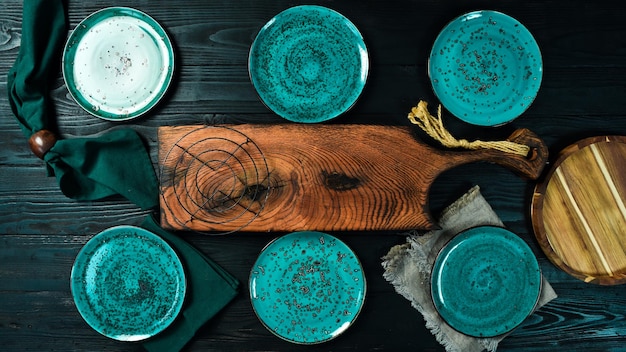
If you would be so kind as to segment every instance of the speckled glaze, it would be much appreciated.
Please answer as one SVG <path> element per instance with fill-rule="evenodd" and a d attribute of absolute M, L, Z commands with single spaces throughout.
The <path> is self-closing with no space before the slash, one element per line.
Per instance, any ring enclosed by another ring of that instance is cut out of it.
<path fill-rule="evenodd" d="M 358 98 L 365 85 L 369 68 L 368 53 L 362 37 L 355 25 L 342 15 L 328 8 L 311 5 L 304 5 L 290 8 L 280 13 L 269 21 L 259 32 L 251 47 L 249 57 L 249 71 L 252 82 L 262 101 L 273 111 L 284 118 L 295 122 L 310 123 L 320 122 L 334 118 L 351 108 Z"/>
<path fill-rule="evenodd" d="M 432 295 L 435 306 L 441 316 L 450 326 L 467 335 L 479 337 L 493 337 L 509 332 L 522 323 L 525 318 L 532 313 L 539 297 L 541 286 L 541 272 L 537 261 L 532 251 L 521 238 L 507 230 L 499 227 L 484 226 L 467 230 L 454 237 L 440 252 L 435 262 L 432 273 Z"/>
<path fill-rule="evenodd" d="M 475 11 L 456 18 L 446 26 L 435 40 L 430 56 L 428 71 L 434 91 L 443 106 L 455 116 L 471 124 L 486 126 L 494 126 L 508 123 L 526 111 L 537 95 L 542 79 L 542 60 L 540 50 L 533 36 L 521 23 L 507 15 L 493 11 Z"/>
<path fill-rule="evenodd" d="M 75 304 L 82 317 L 94 330 L 110 338 L 123 341 L 139 341 L 154 336 L 166 328 L 173 322 L 183 305 L 186 289 L 185 275 L 182 264 L 174 250 L 160 237 L 144 229 L 130 226 L 116 226 L 108 229 L 98 234 L 88 241 L 78 254 L 71 272 L 71 289 Z"/>
<path fill-rule="evenodd" d="M 300 344 L 312 344 L 324 342 L 335 338 L 349 327 L 356 319 L 364 302 L 366 291 L 366 282 L 362 267 L 355 254 L 345 243 L 334 237 L 324 233 L 307 231 L 288 234 L 273 241 L 263 250 L 252 268 L 249 283 L 251 301 L 255 312 L 261 321 L 271 332 L 288 341 Z"/>
<path fill-rule="evenodd" d="M 174 54 L 170 40 L 161 26 L 153 19 L 144 13 L 134 9 L 121 7 L 112 7 L 97 11 L 79 23 L 69 37 L 65 47 L 63 58 L 63 75 L 70 94 L 81 107 L 93 115 L 108 120 L 127 120 L 140 116 L 156 105 L 164 95 L 172 79 L 174 67 Z"/>

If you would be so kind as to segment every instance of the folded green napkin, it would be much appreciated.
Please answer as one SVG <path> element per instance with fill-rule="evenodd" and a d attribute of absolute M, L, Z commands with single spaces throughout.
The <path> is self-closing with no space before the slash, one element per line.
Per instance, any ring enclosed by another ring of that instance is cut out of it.
<path fill-rule="evenodd" d="M 43 157 L 47 165 L 49 175 L 55 175 L 64 194 L 78 200 L 95 200 L 120 194 L 144 209 L 156 208 L 158 204 L 158 182 L 146 147 L 138 134 L 130 128 L 123 128 L 92 138 L 59 139 Z M 9 102 L 19 124 L 27 138 L 42 130 L 55 131 L 54 110 L 49 94 L 50 82 L 56 78 L 59 58 L 67 32 L 64 0 L 25 0 L 23 5 L 22 40 L 18 56 L 8 75 Z M 198 329 L 236 296 L 239 282 L 217 265 L 182 239 L 160 228 L 152 215 L 147 217 L 143 225 L 146 229 L 163 237 L 178 253 L 185 267 L 188 288 L 183 311 L 173 324 L 156 336 L 144 342 L 145 349 L 151 352 L 180 350 L 193 336 Z"/>
<path fill-rule="evenodd" d="M 143 343 L 144 348 L 151 352 L 167 352 L 180 350 L 191 338 L 202 325 L 216 314 L 238 294 L 239 281 L 182 239 L 160 228 L 153 217 L 149 216 L 143 223 L 142 227 L 161 236 L 177 251 L 185 267 L 187 278 L 186 302 L 180 316 L 175 320 L 173 324 L 164 331 Z"/>
<path fill-rule="evenodd" d="M 61 190 L 68 197 L 80 200 L 94 200 L 120 194 L 144 209 L 155 207 L 158 203 L 158 185 L 153 167 L 145 146 L 139 135 L 132 129 L 126 128 L 107 133 L 96 138 L 76 138 L 57 141 L 50 151 L 44 155 L 49 175 L 56 175 Z M 10 106 L 22 130 L 27 138 L 38 131 L 45 130 L 54 131 L 55 119 L 55 111 L 49 96 L 50 83 L 56 78 L 63 45 L 67 35 L 67 27 L 64 0 L 25 0 L 23 6 L 21 46 L 16 60 L 7 77 Z"/>

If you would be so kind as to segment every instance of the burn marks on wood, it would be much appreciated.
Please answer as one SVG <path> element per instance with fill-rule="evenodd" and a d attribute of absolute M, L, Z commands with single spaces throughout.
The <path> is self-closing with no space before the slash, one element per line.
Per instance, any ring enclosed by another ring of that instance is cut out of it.
<path fill-rule="evenodd" d="M 355 177 L 350 177 L 344 173 L 333 171 L 329 172 L 324 170 L 321 174 L 323 181 L 324 186 L 331 189 L 338 191 L 343 191 L 350 190 L 356 188 L 361 184 L 361 180 Z"/>

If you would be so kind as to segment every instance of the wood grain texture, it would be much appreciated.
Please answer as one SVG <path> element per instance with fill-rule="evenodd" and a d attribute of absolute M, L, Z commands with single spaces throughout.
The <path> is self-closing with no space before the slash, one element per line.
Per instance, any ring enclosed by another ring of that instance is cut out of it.
<path fill-rule="evenodd" d="M 626 283 L 626 238 L 623 233 L 626 226 L 626 208 L 624 201 L 626 194 L 626 177 L 623 169 L 626 164 L 626 137 L 618 136 L 599 136 L 582 140 L 564 149 L 550 171 L 545 181 L 537 185 L 533 198 L 532 208 L 535 233 L 542 248 L 555 264 L 574 276 L 586 282 L 608 285 Z"/>
<path fill-rule="evenodd" d="M 436 105 L 426 71 L 429 51 L 439 30 L 457 15 L 481 8 L 496 9 L 517 18 L 532 32 L 541 48 L 545 72 L 538 96 L 525 114 L 508 125 L 484 129 L 459 122 L 444 110 L 444 123 L 458 138 L 496 140 L 507 138 L 516 128 L 529 128 L 545 141 L 552 156 L 582 138 L 600 135 L 626 135 L 626 28 L 622 1 L 554 0 L 517 0 L 461 2 L 457 0 L 294 0 L 256 0 L 176 1 L 166 0 L 72 1 L 68 1 L 70 30 L 89 14 L 106 6 L 132 6 L 148 13 L 165 27 L 176 46 L 177 74 L 171 90 L 150 115 L 121 124 L 100 120 L 81 110 L 71 99 L 60 73 L 51 88 L 61 138 L 92 136 L 117 128 L 131 127 L 145 138 L 156 170 L 158 159 L 157 127 L 162 126 L 284 122 L 259 101 L 247 73 L 247 48 L 262 25 L 279 11 L 297 4 L 318 4 L 339 10 L 361 29 L 370 53 L 371 71 L 363 94 L 351 110 L 328 124 L 371 124 L 407 126 L 406 113 L 421 99 Z M 16 58 L 21 40 L 22 0 L 4 0 L 0 2 L 0 222 L 0 339 L 3 351 L 141 351 L 139 345 L 119 343 L 97 334 L 81 319 L 72 303 L 68 277 L 76 253 L 91 236 L 113 225 L 139 225 L 147 214 L 121 197 L 95 202 L 79 202 L 63 197 L 53 177 L 47 177 L 43 162 L 34 156 L 12 115 L 7 99 L 6 74 Z M 622 285 L 605 286 L 585 284 L 554 265 L 545 255 L 532 231 L 529 206 L 535 184 L 495 164 L 470 162 L 444 172 L 433 182 L 428 199 L 433 216 L 476 184 L 508 228 L 519 234 L 534 249 L 542 270 L 560 297 L 542 308 L 502 341 L 497 351 L 622 351 L 626 334 L 626 292 Z M 184 351 L 445 351 L 426 328 L 421 315 L 383 279 L 380 258 L 394 245 L 405 242 L 403 233 L 371 231 L 366 234 L 347 232 L 334 233 L 351 246 L 362 261 L 369 285 L 365 307 L 355 325 L 335 340 L 319 346 L 294 346 L 275 337 L 256 318 L 244 289 L 232 304 L 199 331 Z M 258 252 L 279 233 L 239 233 L 220 237 L 183 233 L 186 239 L 245 283 Z"/>
<path fill-rule="evenodd" d="M 257 232 L 318 230 L 323 231 L 353 231 L 431 229 L 435 224 L 428 208 L 428 192 L 438 175 L 461 164 L 481 161 L 501 164 L 528 178 L 537 179 L 547 160 L 547 148 L 537 136 L 528 130 L 518 130 L 509 139 L 532 148 L 529 158 L 490 149 L 445 151 L 433 148 L 415 138 L 409 128 L 374 125 L 241 124 L 231 125 L 159 127 L 159 162 L 161 225 L 167 229 L 227 232 L 240 230 Z"/>

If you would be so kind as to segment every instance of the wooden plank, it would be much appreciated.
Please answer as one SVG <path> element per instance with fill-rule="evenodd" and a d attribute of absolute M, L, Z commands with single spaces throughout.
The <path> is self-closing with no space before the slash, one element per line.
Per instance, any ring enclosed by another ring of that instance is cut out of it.
<path fill-rule="evenodd" d="M 27 144 L 11 114 L 6 97 L 6 73 L 17 56 L 21 37 L 22 0 L 0 1 L 0 98 L 0 280 L 0 339 L 3 351 L 138 351 L 141 347 L 107 339 L 88 327 L 73 308 L 67 280 L 73 256 L 89 237 L 105 228 L 121 224 L 140 224 L 146 214 L 119 197 L 97 202 L 77 202 L 66 198 L 59 192 L 55 179 L 46 177 L 43 163 L 29 153 Z M 87 15 L 106 6 L 132 6 L 151 14 L 166 27 L 177 47 L 178 73 L 172 89 L 153 113 L 141 119 L 119 124 L 102 121 L 81 110 L 70 98 L 59 72 L 51 93 L 56 106 L 60 133 L 67 138 L 95 135 L 114 128 L 128 127 L 137 129 L 147 141 L 155 166 L 157 161 L 157 127 L 168 125 L 283 122 L 257 100 L 247 75 L 247 48 L 255 32 L 276 12 L 304 1 L 200 1 L 120 1 L 95 0 L 91 1 L 68 1 L 70 25 L 74 26 Z M 626 67 L 624 41 L 626 30 L 621 1 L 552 1 L 533 0 L 491 3 L 492 8 L 514 16 L 530 29 L 540 45 L 544 61 L 544 79 L 536 100 L 526 113 L 511 124 L 493 129 L 480 129 L 459 122 L 444 111 L 444 121 L 455 136 L 463 138 L 503 139 L 516 128 L 527 127 L 541 137 L 555 154 L 573 142 L 593 135 L 626 134 Z M 476 184 L 505 224 L 525 239 L 535 251 L 544 273 L 560 297 L 541 309 L 499 344 L 498 351 L 623 350 L 623 337 L 626 333 L 626 296 L 622 287 L 589 285 L 565 273 L 549 261 L 534 238 L 527 212 L 534 185 L 493 164 L 465 164 L 440 174 L 430 190 L 430 207 L 434 214 Z M 377 0 L 364 2 L 328 0 L 312 2 L 340 10 L 361 29 L 371 54 L 371 71 L 363 96 L 349 112 L 329 123 L 407 125 L 407 110 L 422 98 L 436 105 L 426 73 L 427 58 L 433 41 L 439 30 L 456 15 L 476 9 L 476 3 L 453 0 Z M 369 283 L 365 309 L 355 325 L 336 340 L 317 346 L 294 346 L 275 337 L 255 317 L 244 289 L 233 303 L 198 332 L 185 351 L 215 351 L 238 350 L 263 351 L 444 350 L 425 327 L 421 315 L 383 279 L 380 258 L 391 246 L 404 242 L 404 235 L 371 231 L 366 237 L 358 233 L 341 233 L 343 239 L 360 255 Z M 180 234 L 245 283 L 257 252 L 278 233 L 259 233 L 217 237 L 185 233 Z"/>
<path fill-rule="evenodd" d="M 68 281 L 71 264 L 76 254 L 90 236 L 82 236 L 50 234 L 46 236 L 4 235 L 0 246 L 0 258 L 4 259 L 0 271 L 0 292 L 5 303 L 0 305 L 0 336 L 6 351 L 57 350 L 81 351 L 94 350 L 137 351 L 138 345 L 118 342 L 98 334 L 84 322 L 73 305 Z M 585 284 L 568 276 L 543 258 L 540 262 L 543 271 L 559 294 L 559 298 L 534 314 L 502 342 L 499 351 L 545 351 L 546 346 L 575 350 L 582 345 L 600 345 L 604 348 L 619 350 L 623 344 L 621 332 L 626 329 L 626 320 L 622 319 L 626 306 L 626 300 L 621 286 L 605 287 Z M 442 347 L 430 336 L 419 313 L 382 278 L 382 267 L 375 261 L 365 260 L 363 264 L 368 283 L 368 295 L 365 306 L 353 328 L 347 330 L 339 339 L 318 346 L 307 346 L 306 350 L 315 351 L 367 349 L 371 346 L 386 350 L 402 350 L 406 348 L 424 351 L 443 351 Z M 186 349 L 192 351 L 220 351 L 243 348 L 248 351 L 293 350 L 298 347 L 278 339 L 261 324 L 254 314 L 244 285 L 241 292 L 233 302 L 213 320 L 204 326 Z M 261 234 L 221 237 L 187 234 L 185 238 L 228 270 L 245 284 L 256 255 L 276 234 Z M 403 237 L 378 235 L 365 237 L 351 234 L 338 234 L 362 258 L 375 258 L 385 254 L 389 247 L 401 241 Z M 388 341 L 390 334 L 409 338 Z M 17 277 L 7 285 L 5 279 Z M 523 233 L 524 239 L 532 235 Z"/>
<path fill-rule="evenodd" d="M 547 151 L 541 140 L 528 130 L 519 131 L 510 138 L 534 149 L 532 158 L 489 149 L 470 151 L 444 151 L 430 147 L 414 137 L 408 128 L 366 125 L 306 125 L 290 124 L 258 125 L 235 125 L 160 127 L 159 132 L 159 152 L 161 223 L 167 229 L 228 232 L 240 230 L 248 231 L 347 230 L 384 230 L 429 229 L 434 225 L 428 207 L 428 192 L 436 177 L 445 171 L 461 164 L 480 161 L 493 162 L 506 166 L 529 178 L 538 178 L 547 158 Z"/>

